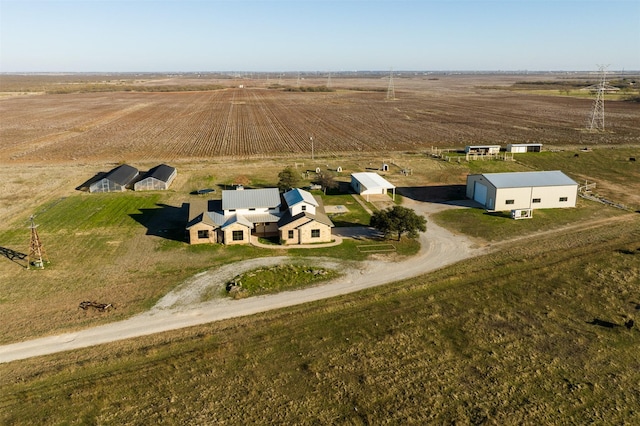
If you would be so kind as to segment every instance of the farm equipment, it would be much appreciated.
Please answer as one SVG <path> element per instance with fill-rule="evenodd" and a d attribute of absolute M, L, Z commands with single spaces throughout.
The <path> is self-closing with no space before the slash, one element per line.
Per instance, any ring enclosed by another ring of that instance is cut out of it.
<path fill-rule="evenodd" d="M 84 301 L 79 304 L 79 308 L 86 310 L 90 308 L 93 308 L 101 312 L 104 312 L 114 307 L 111 303 L 107 304 L 100 303 L 89 301 Z"/>

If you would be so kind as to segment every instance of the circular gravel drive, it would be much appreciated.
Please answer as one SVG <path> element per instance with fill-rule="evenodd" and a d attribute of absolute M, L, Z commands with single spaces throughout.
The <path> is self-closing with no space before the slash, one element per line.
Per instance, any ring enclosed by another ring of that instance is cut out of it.
<path fill-rule="evenodd" d="M 363 262 L 348 262 L 332 259 L 294 259 L 285 256 L 249 259 L 196 275 L 165 296 L 149 311 L 125 320 L 70 333 L 46 337 L 18 343 L 0 346 L 0 363 L 80 348 L 237 317 L 243 316 L 337 296 L 417 276 L 483 253 L 485 249 L 476 247 L 468 238 L 454 234 L 430 221 L 427 226 L 427 232 L 420 235 L 421 249 L 417 255 L 399 262 L 379 260 L 370 260 Z M 340 270 L 344 275 L 327 283 L 299 290 L 237 300 L 222 298 L 200 303 L 205 293 L 222 287 L 229 280 L 242 272 L 260 267 L 293 262 L 306 262 L 319 266 Z M 418 202 L 407 198 L 404 205 L 427 216 L 442 209 L 455 207 L 439 204 Z M 352 238 L 357 236 L 350 230 Z"/>

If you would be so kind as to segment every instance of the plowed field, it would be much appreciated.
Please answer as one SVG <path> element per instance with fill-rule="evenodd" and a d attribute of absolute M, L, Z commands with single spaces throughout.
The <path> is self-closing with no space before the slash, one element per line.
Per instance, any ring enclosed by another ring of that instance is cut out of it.
<path fill-rule="evenodd" d="M 437 79 L 415 78 L 398 79 L 395 83 L 396 100 L 386 100 L 388 80 L 368 79 L 337 80 L 332 92 L 287 92 L 257 84 L 204 92 L 115 92 L 28 95 L 6 97 L 0 100 L 0 162 L 141 161 L 210 158 L 223 156 L 247 158 L 310 153 L 312 136 L 316 155 L 338 155 L 345 153 L 428 149 L 432 146 L 453 147 L 486 143 L 499 144 L 533 142 L 548 144 L 615 144 L 640 143 L 640 104 L 620 101 L 606 103 L 608 133 L 594 134 L 583 131 L 591 110 L 593 100 L 556 96 L 531 95 L 495 88 L 512 84 L 506 76 L 487 77 L 448 76 Z M 304 84 L 324 84 L 319 81 Z"/>

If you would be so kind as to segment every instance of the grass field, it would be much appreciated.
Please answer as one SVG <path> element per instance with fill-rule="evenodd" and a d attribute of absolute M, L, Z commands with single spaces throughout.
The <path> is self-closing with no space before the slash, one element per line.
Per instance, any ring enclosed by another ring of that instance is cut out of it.
<path fill-rule="evenodd" d="M 587 223 L 595 219 L 606 220 L 628 214 L 628 212 L 612 207 L 606 207 L 596 202 L 579 199 L 576 208 L 568 209 L 542 209 L 534 210 L 532 219 L 522 220 L 512 220 L 509 212 L 499 212 L 491 213 L 481 209 L 461 209 L 444 211 L 432 216 L 433 220 L 449 229 L 454 229 L 461 233 L 492 242 L 515 238 L 521 235 L 530 235 L 537 232 L 547 232 L 569 226 L 578 226 L 582 223 Z"/>
<path fill-rule="evenodd" d="M 638 326 L 628 330 L 622 324 L 640 313 L 640 215 L 581 200 L 576 209 L 535 211 L 533 220 L 514 221 L 478 210 L 459 210 L 432 218 L 492 249 L 492 253 L 423 276 L 350 295 L 233 320 L 0 365 L 0 424 L 453 424 L 640 424 L 640 363 Z M 183 242 L 186 207 L 195 189 L 214 187 L 216 198 L 227 185 L 249 178 L 249 187 L 274 186 L 278 172 L 288 165 L 304 170 L 343 168 L 342 182 L 351 172 L 375 169 L 384 163 L 391 167 L 387 176 L 404 195 L 443 204 L 461 198 L 467 173 L 561 169 L 577 181 L 596 181 L 598 195 L 640 211 L 640 185 L 638 140 L 638 103 L 607 102 L 608 133 L 585 133 L 583 128 L 593 100 L 513 92 L 509 88 L 516 77 L 441 76 L 435 79 L 405 78 L 396 81 L 397 101 L 386 101 L 378 79 L 339 81 L 335 93 L 288 93 L 260 87 L 204 92 L 158 93 L 129 92 L 28 95 L 13 94 L 0 100 L 0 182 L 0 255 L 0 301 L 1 344 L 118 321 L 149 309 L 158 299 L 197 273 L 251 257 L 284 255 L 283 251 L 244 246 L 188 245 Z M 170 191 L 160 193 L 86 194 L 73 189 L 99 171 L 106 171 L 122 160 L 143 168 L 167 161 L 180 172 Z M 516 161 L 447 162 L 429 157 L 430 146 L 460 150 L 466 143 L 508 143 L 541 141 L 549 152 L 515 155 Z M 346 241 L 338 247 L 286 251 L 294 259 L 309 256 L 355 261 L 416 254 L 419 244 L 405 239 L 399 242 Z M 51 264 L 44 270 L 24 270 L 24 260 L 9 254 L 28 250 L 29 217 L 33 212 Z M 334 219 L 341 225 L 363 225 L 368 219 L 349 194 L 324 203 L 349 205 L 350 213 Z M 113 303 L 116 309 L 103 313 L 77 309 L 82 300 Z M 317 142 L 314 161 L 309 159 L 308 134 Z M 36 85 L 28 75 L 13 83 Z M 128 83 L 156 87 L 152 80 Z"/>
<path fill-rule="evenodd" d="M 364 261 L 371 253 L 362 252 L 356 247 L 363 242 L 346 241 L 338 247 L 297 250 L 265 250 L 249 246 L 187 245 L 184 240 L 187 209 L 178 200 L 189 200 L 197 197 L 171 192 L 139 193 L 129 191 L 124 193 L 97 194 L 77 193 L 55 199 L 34 209 L 40 238 L 43 242 L 49 262 L 44 270 L 35 269 L 25 270 L 26 259 L 2 257 L 0 267 L 0 321 L 13 324 L 0 336 L 0 342 L 7 342 L 119 320 L 148 309 L 163 295 L 197 272 L 235 261 L 261 256 L 289 255 L 293 257 L 320 256 Z M 23 216 L 0 232 L 1 248 L 26 255 L 29 240 L 28 217 Z M 335 203 L 348 204 L 351 211 L 345 220 L 368 222 L 368 216 L 351 195 L 335 195 Z M 117 308 L 105 314 L 78 310 L 79 303 L 86 300 L 112 304 Z M 403 239 L 389 256 L 407 256 L 417 253 L 419 242 Z M 187 178 L 185 185 L 191 185 L 193 180 Z M 255 180 L 266 179 L 257 174 Z"/>
<path fill-rule="evenodd" d="M 506 250 L 384 288 L 241 319 L 0 366 L 1 422 L 7 424 L 76 423 L 124 424 L 147 423 L 315 424 L 446 423 L 479 424 L 633 424 L 639 421 L 640 334 L 637 328 L 628 330 L 621 326 L 626 318 L 637 316 L 640 305 L 640 229 L 637 218 L 630 222 L 597 227 L 588 233 L 568 232 L 514 244 Z"/>
<path fill-rule="evenodd" d="M 211 168 L 197 164 L 182 164 L 174 190 L 160 193 L 87 194 L 72 190 L 49 194 L 37 193 L 37 197 L 46 200 L 32 209 L 51 264 L 44 270 L 24 271 L 24 260 L 0 258 L 0 321 L 13 324 L 0 337 L 0 342 L 7 342 L 119 320 L 148 309 L 161 297 L 193 274 L 223 264 L 251 257 L 284 254 L 279 250 L 263 250 L 252 247 L 190 246 L 184 243 L 185 203 L 200 197 L 187 194 L 196 188 L 216 186 L 215 197 L 240 174 L 250 177 L 251 185 L 273 185 L 286 162 L 266 161 L 260 162 L 242 161 L 242 171 L 220 163 Z M 634 163 L 627 161 L 620 167 L 621 160 L 633 154 L 633 148 L 594 150 L 573 158 L 573 151 L 517 156 L 518 162 L 484 161 L 458 164 L 435 160 L 416 153 L 396 154 L 391 160 L 391 179 L 400 187 L 409 188 L 424 185 L 446 189 L 463 183 L 467 173 L 528 170 L 535 168 L 562 169 L 569 160 L 577 162 L 568 173 L 574 177 L 580 173 L 580 162 L 599 183 L 598 188 L 609 198 L 633 205 L 633 197 L 640 193 L 640 180 L 635 180 Z M 618 215 L 619 211 L 590 202 L 580 202 L 579 209 L 536 211 L 533 220 L 514 222 L 498 215 L 488 215 L 478 209 L 444 213 L 451 227 L 486 241 L 495 241 L 575 222 L 604 219 Z M 25 254 L 28 247 L 28 213 L 23 213 L 6 220 L 0 227 L 0 247 Z M 345 241 L 342 245 L 328 249 L 291 250 L 286 253 L 292 257 L 321 256 L 362 261 L 373 254 L 359 249 L 360 242 Z M 350 213 L 333 217 L 338 226 L 368 224 L 368 216 L 351 195 L 332 195 L 324 199 L 325 204 L 341 204 L 349 207 Z M 359 171 L 379 162 L 375 157 L 346 157 L 340 162 L 346 171 Z M 78 310 L 78 304 L 85 300 L 114 304 L 117 309 L 105 315 Z M 404 240 L 385 256 L 405 256 L 418 252 L 418 243 Z M 407 167 L 414 171 L 409 177 L 398 171 Z M 38 182 L 23 178 L 23 184 Z"/>

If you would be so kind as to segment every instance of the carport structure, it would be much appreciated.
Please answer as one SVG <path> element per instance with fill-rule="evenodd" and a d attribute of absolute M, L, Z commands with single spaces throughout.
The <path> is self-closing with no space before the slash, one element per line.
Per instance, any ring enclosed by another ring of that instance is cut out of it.
<path fill-rule="evenodd" d="M 351 185 L 355 192 L 361 195 L 365 195 L 368 202 L 369 200 L 369 195 L 376 194 L 381 194 L 386 195 L 391 188 L 392 192 L 392 199 L 395 200 L 395 189 L 396 187 L 381 176 L 376 173 L 369 172 L 351 173 Z"/>

